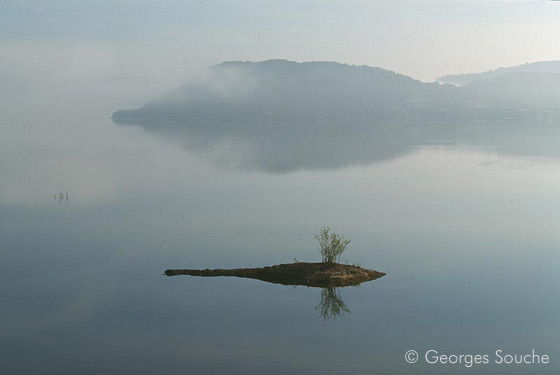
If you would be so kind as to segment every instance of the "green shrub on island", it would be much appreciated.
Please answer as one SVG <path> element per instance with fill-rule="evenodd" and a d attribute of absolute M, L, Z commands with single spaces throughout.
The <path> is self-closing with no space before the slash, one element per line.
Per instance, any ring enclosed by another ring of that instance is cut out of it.
<path fill-rule="evenodd" d="M 318 240 L 320 247 L 320 251 L 322 258 L 322 263 L 335 263 L 340 260 L 341 254 L 345 251 L 347 246 L 351 241 L 346 239 L 342 236 L 330 231 L 330 227 L 322 226 L 320 232 L 314 237 Z"/>

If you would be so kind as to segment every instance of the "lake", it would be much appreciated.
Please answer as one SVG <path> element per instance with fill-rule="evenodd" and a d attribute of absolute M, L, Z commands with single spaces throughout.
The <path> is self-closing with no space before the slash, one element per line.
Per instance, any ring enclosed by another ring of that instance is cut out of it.
<path fill-rule="evenodd" d="M 557 374 L 560 369 L 559 325 L 560 165 L 558 132 L 546 125 L 541 133 L 528 124 L 515 136 L 474 137 L 436 132 L 427 137 L 416 132 L 404 142 L 389 130 L 367 136 L 367 125 L 354 134 L 333 127 L 327 137 L 319 130 L 307 130 L 294 141 L 292 135 L 301 131 L 263 132 L 268 137 L 235 131 L 171 136 L 157 134 L 144 127 L 116 125 L 103 114 L 90 119 L 49 117 L 12 120 L 3 131 L 0 198 L 1 278 L 0 361 L 5 374 L 445 374 Z M 341 261 L 388 273 L 381 279 L 331 292 L 345 307 L 340 314 L 323 314 L 321 288 L 292 287 L 239 278 L 166 277 L 162 273 L 169 268 L 242 268 L 321 259 L 314 236 L 324 224 L 352 241 Z M 430 350 L 442 355 L 489 355 L 488 364 L 429 364 L 423 354 Z M 550 356 L 549 364 L 495 364 L 497 349 L 504 355 L 533 353 Z M 410 349 L 420 353 L 418 363 L 407 363 L 405 355 Z M 53 195 L 68 191 L 69 199 L 58 202 Z"/>

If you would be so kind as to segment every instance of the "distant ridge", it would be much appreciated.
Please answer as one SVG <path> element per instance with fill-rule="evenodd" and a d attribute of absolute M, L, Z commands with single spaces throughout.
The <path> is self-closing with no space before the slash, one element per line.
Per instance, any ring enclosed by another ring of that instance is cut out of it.
<path fill-rule="evenodd" d="M 541 62 L 527 63 L 522 65 L 510 67 L 503 67 L 479 73 L 475 73 L 452 75 L 443 76 L 437 79 L 438 82 L 452 84 L 461 86 L 476 82 L 489 80 L 505 74 L 525 72 L 524 73 L 529 72 L 551 74 L 560 74 L 560 61 L 547 61 L 545 62 Z"/>

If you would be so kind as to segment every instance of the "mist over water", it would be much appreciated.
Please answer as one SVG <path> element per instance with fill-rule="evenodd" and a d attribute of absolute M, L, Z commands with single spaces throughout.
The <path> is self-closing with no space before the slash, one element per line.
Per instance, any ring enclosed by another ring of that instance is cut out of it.
<path fill-rule="evenodd" d="M 542 136 L 519 123 L 519 135 L 484 137 L 484 145 L 459 127 L 459 137 L 408 136 L 408 127 L 396 137 L 363 128 L 343 134 L 332 124 L 333 138 L 325 131 L 315 132 L 296 122 L 289 132 L 273 127 L 256 131 L 257 124 L 247 124 L 237 132 L 208 125 L 208 131 L 186 129 L 171 136 L 140 127 L 115 125 L 108 118 L 13 122 L 3 139 L 0 233 L 3 243 L 0 293 L 5 302 L 2 317 L 1 361 L 9 373 L 108 374 L 164 373 L 188 369 L 194 373 L 291 373 L 328 374 L 377 372 L 394 373 L 449 373 L 449 366 L 407 365 L 402 357 L 408 349 L 491 354 L 497 349 L 523 353 L 532 348 L 551 355 L 557 352 L 557 315 L 558 218 L 560 181 L 554 134 Z M 166 268 L 221 268 L 256 267 L 294 261 L 316 261 L 320 257 L 313 237 L 321 225 L 329 225 L 352 240 L 343 261 L 386 272 L 387 276 L 356 288 L 341 288 L 337 293 L 349 312 L 323 321 L 320 289 L 272 285 L 253 280 L 219 278 L 163 277 Z M 508 373 L 552 374 L 558 370 L 556 361 L 545 367 L 507 367 Z M 53 193 L 69 190 L 69 205 L 54 203 Z M 488 366 L 485 373 L 502 373 L 504 367 Z M 456 365 L 453 372 L 473 371 Z"/>

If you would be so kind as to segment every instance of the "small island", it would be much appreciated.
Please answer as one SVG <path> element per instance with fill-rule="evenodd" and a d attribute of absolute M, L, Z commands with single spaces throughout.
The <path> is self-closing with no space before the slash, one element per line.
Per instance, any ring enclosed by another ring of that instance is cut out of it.
<path fill-rule="evenodd" d="M 337 287 L 353 286 L 382 277 L 385 273 L 363 268 L 358 266 L 339 263 L 341 255 L 351 241 L 331 231 L 329 227 L 322 227 L 319 234 L 315 236 L 319 243 L 323 262 L 299 262 L 256 268 L 220 269 L 168 269 L 163 273 L 168 276 L 185 275 L 207 277 L 230 276 L 255 279 L 267 282 L 286 285 L 302 285 L 312 287 L 330 288 Z"/>
<path fill-rule="evenodd" d="M 169 269 L 164 272 L 166 276 L 186 275 L 207 277 L 226 276 L 230 276 L 255 279 L 272 283 L 287 285 L 301 285 L 313 287 L 336 287 L 353 286 L 382 277 L 385 273 L 367 269 L 352 265 L 347 265 L 336 263 L 319 263 L 297 262 L 296 263 L 282 264 L 259 268 L 217 269 L 194 270 L 192 269 Z"/>

